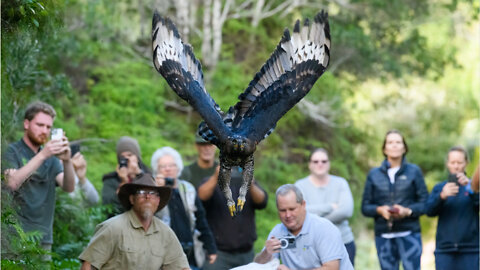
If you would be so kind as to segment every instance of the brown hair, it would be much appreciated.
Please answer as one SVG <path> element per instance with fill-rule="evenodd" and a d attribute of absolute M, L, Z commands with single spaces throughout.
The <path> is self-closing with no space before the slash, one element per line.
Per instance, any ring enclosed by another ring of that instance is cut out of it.
<path fill-rule="evenodd" d="M 463 147 L 459 146 L 454 146 L 450 148 L 448 152 L 446 157 L 446 161 L 448 161 L 448 157 L 449 153 L 453 152 L 457 151 L 455 152 L 460 152 L 464 154 L 465 160 L 468 164 L 469 160 L 469 159 L 467 151 Z"/>
<path fill-rule="evenodd" d="M 403 144 L 405 149 L 405 153 L 404 151 L 403 156 L 404 158 L 408 151 L 408 146 L 404 137 L 398 130 L 393 129 L 388 131 L 387 132 L 384 139 L 382 147 L 382 152 L 385 157 L 387 157 L 385 153 L 384 152 L 385 149 L 387 136 L 391 134 L 399 134 L 402 139 Z"/>
<path fill-rule="evenodd" d="M 56 117 L 56 113 L 53 107 L 50 105 L 46 103 L 39 101 L 37 101 L 30 103 L 27 107 L 25 111 L 24 119 L 31 121 L 38 113 L 42 112 L 49 115 L 54 119 Z"/>

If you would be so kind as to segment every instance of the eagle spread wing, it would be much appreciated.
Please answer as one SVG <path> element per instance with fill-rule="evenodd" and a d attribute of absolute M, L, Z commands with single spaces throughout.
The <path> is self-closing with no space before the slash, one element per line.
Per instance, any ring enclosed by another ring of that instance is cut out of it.
<path fill-rule="evenodd" d="M 217 146 L 220 150 L 220 170 L 218 182 L 222 191 L 226 196 L 229 209 L 232 216 L 243 209 L 246 194 L 253 178 L 253 154 L 258 143 L 272 132 L 278 120 L 308 93 L 316 81 L 324 72 L 329 64 L 330 54 L 330 33 L 327 13 L 323 11 L 316 15 L 312 24 L 306 19 L 302 27 L 297 19 L 292 35 L 287 28 L 276 49 L 245 90 L 239 97 L 239 101 L 225 113 L 219 107 L 207 92 L 203 82 L 203 75 L 199 61 L 195 57 L 190 46 L 183 43 L 175 26 L 170 19 L 161 17 L 158 13 L 154 13 L 152 26 L 153 60 L 156 69 L 166 80 L 170 86 L 179 96 L 185 100 L 201 115 L 204 120 L 200 125 L 198 132 L 204 138 Z M 243 167 L 243 182 L 240 192 L 236 209 L 229 186 L 231 169 L 233 165 Z"/>

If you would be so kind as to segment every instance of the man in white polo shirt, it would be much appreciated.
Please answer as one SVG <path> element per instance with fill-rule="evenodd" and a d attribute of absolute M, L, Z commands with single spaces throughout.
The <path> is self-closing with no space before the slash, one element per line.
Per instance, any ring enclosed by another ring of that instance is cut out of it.
<path fill-rule="evenodd" d="M 279 216 L 282 223 L 276 225 L 270 233 L 262 251 L 254 260 L 258 263 L 266 263 L 274 258 L 278 258 L 283 262 L 278 269 L 332 269 L 349 270 L 353 268 L 342 240 L 339 230 L 328 220 L 306 212 L 306 205 L 301 192 L 295 185 L 287 184 L 278 188 L 276 192 L 276 200 Z"/>

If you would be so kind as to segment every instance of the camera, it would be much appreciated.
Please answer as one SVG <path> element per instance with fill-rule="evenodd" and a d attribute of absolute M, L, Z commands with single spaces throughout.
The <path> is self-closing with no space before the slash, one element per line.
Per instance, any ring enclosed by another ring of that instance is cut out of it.
<path fill-rule="evenodd" d="M 176 181 L 172 178 L 166 177 L 164 178 L 165 182 L 165 186 L 172 186 L 174 185 L 174 181 Z"/>
<path fill-rule="evenodd" d="M 458 179 L 456 173 L 449 173 L 448 178 L 448 180 L 446 181 L 454 183 L 458 185 Z"/>
<path fill-rule="evenodd" d="M 51 140 L 61 140 L 63 137 L 63 130 L 60 128 L 55 128 L 51 130 Z"/>
<path fill-rule="evenodd" d="M 126 167 L 128 166 L 128 159 L 123 157 L 122 156 L 119 160 L 119 168 Z"/>
<path fill-rule="evenodd" d="M 281 244 L 281 249 L 288 249 L 295 248 L 296 246 L 295 241 L 295 237 L 291 236 L 287 236 L 279 239 Z"/>

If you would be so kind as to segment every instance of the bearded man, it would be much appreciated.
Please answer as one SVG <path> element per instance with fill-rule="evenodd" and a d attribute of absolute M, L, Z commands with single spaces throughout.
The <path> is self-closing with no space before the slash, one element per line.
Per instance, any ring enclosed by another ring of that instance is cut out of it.
<path fill-rule="evenodd" d="M 40 244 L 46 250 L 51 250 L 53 239 L 52 235 L 55 203 L 55 188 L 59 185 L 65 192 L 73 192 L 75 184 L 74 170 L 71 160 L 71 154 L 68 139 L 63 133 L 60 138 L 48 141 L 56 113 L 52 106 L 43 102 L 37 101 L 27 106 L 23 121 L 24 135 L 20 140 L 9 145 L 3 159 L 4 173 L 7 185 L 13 193 L 13 199 L 18 208 L 18 218 L 25 232 L 38 231 L 43 234 Z"/>
<path fill-rule="evenodd" d="M 153 215 L 167 204 L 171 195 L 171 188 L 163 186 L 157 186 L 151 174 L 139 174 L 131 183 L 127 183 L 121 186 L 118 193 L 118 197 L 126 212 L 108 219 L 97 226 L 95 233 L 88 245 L 78 258 L 83 261 L 81 270 L 100 269 L 108 270 L 113 269 L 177 270 L 181 269 L 186 270 L 190 269 L 187 258 L 173 230 Z"/>

